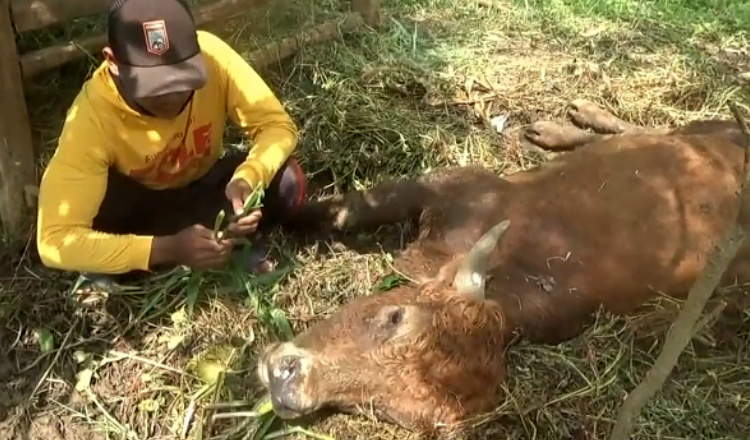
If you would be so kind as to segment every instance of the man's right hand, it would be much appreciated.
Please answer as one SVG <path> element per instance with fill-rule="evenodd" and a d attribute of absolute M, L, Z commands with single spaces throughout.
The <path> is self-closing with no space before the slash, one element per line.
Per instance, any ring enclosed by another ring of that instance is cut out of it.
<path fill-rule="evenodd" d="M 230 256 L 234 243 L 233 239 L 216 240 L 213 231 L 201 225 L 197 224 L 186 228 L 173 236 L 156 238 L 152 255 L 152 265 L 169 261 L 184 265 L 197 270 L 217 269 L 223 266 Z"/>

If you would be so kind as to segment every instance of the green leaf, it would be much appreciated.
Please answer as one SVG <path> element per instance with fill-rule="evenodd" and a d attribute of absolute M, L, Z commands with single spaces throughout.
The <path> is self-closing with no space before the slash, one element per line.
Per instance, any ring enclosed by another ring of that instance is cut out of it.
<path fill-rule="evenodd" d="M 262 416 L 266 414 L 272 412 L 273 408 L 271 400 L 270 395 L 266 395 L 255 405 L 254 411 L 257 412 L 258 416 Z"/>
<path fill-rule="evenodd" d="M 167 340 L 167 347 L 169 350 L 173 350 L 179 346 L 184 340 L 185 336 L 181 334 L 174 334 L 176 335 L 171 335 Z"/>
<path fill-rule="evenodd" d="M 83 363 L 91 360 L 93 356 L 89 353 L 82 351 L 78 350 L 73 353 L 73 354 L 78 364 L 82 364 Z"/>
<path fill-rule="evenodd" d="M 278 308 L 273 308 L 270 312 L 272 322 L 276 327 L 282 334 L 284 338 L 288 341 L 292 340 L 294 336 L 293 330 L 287 318 L 285 313 L 282 309 Z"/>
<path fill-rule="evenodd" d="M 179 309 L 171 314 L 171 319 L 175 327 L 178 327 L 187 323 L 188 321 L 188 317 L 184 307 L 180 307 Z"/>
<path fill-rule="evenodd" d="M 54 348 L 55 342 L 54 337 L 50 330 L 46 328 L 39 328 L 34 331 L 41 350 L 43 353 L 47 353 L 51 352 Z"/>
<path fill-rule="evenodd" d="M 209 384 L 215 383 L 222 372 L 226 372 L 227 367 L 218 361 L 210 359 L 204 359 L 197 362 L 196 369 L 198 375 L 204 383 Z"/>
<path fill-rule="evenodd" d="M 243 216 L 248 214 L 252 209 L 256 209 L 262 206 L 261 202 L 265 194 L 265 190 L 262 186 L 258 186 L 252 193 L 245 201 L 243 212 Z"/>
<path fill-rule="evenodd" d="M 247 301 L 248 305 L 252 308 L 258 317 L 259 318 L 261 318 L 262 308 L 261 299 L 256 295 L 252 295 L 250 296 L 249 296 Z"/>
<path fill-rule="evenodd" d="M 153 399 L 145 399 L 138 404 L 138 410 L 142 412 L 156 412 L 160 408 L 160 404 L 157 400 Z"/>
<path fill-rule="evenodd" d="M 218 236 L 218 234 L 220 231 L 221 224 L 222 224 L 226 216 L 226 212 L 222 209 L 217 215 L 214 225 L 214 236 Z"/>
<path fill-rule="evenodd" d="M 225 373 L 230 369 L 236 354 L 236 350 L 229 344 L 221 344 L 219 345 L 213 345 L 204 352 L 192 359 L 189 363 L 191 370 L 193 367 L 195 371 L 205 384 L 212 384 L 216 382 L 222 372 Z"/>
<path fill-rule="evenodd" d="M 189 279 L 188 284 L 186 288 L 187 294 L 186 299 L 187 313 L 188 317 L 192 318 L 193 314 L 194 308 L 197 302 L 200 291 L 200 287 L 202 284 L 203 279 L 199 274 L 195 274 Z"/>
<path fill-rule="evenodd" d="M 405 278 L 397 274 L 393 274 L 386 277 L 380 282 L 376 288 L 376 290 L 381 291 L 386 291 L 392 289 L 397 286 L 403 284 L 406 280 Z"/>
<path fill-rule="evenodd" d="M 76 373 L 77 380 L 76 384 L 75 389 L 80 392 L 84 391 L 89 388 L 93 377 L 94 372 L 93 368 L 86 368 Z"/>
<path fill-rule="evenodd" d="M 270 413 L 262 418 L 263 420 L 257 431 L 253 437 L 254 440 L 263 439 L 265 438 L 273 423 L 276 417 L 274 413 Z"/>

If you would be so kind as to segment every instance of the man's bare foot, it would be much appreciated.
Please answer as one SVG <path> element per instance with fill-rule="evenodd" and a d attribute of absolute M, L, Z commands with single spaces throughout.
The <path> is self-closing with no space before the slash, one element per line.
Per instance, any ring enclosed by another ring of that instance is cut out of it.
<path fill-rule="evenodd" d="M 573 123 L 582 128 L 588 128 L 600 134 L 615 134 L 636 133 L 643 132 L 642 128 L 624 121 L 598 105 L 590 101 L 583 99 L 578 99 L 572 101 L 569 105 L 568 113 Z"/>
<path fill-rule="evenodd" d="M 540 147 L 550 150 L 569 150 L 591 141 L 596 135 L 591 133 L 587 133 L 581 129 L 571 125 L 563 125 L 550 121 L 537 121 L 526 128 L 524 135 L 529 141 Z"/>
<path fill-rule="evenodd" d="M 247 272 L 256 275 L 264 274 L 272 271 L 276 268 L 277 262 L 269 257 L 270 249 L 270 242 L 267 236 L 262 234 L 258 234 L 250 240 L 251 244 L 249 248 L 235 248 L 232 259 L 241 267 Z"/>
<path fill-rule="evenodd" d="M 261 275 L 266 274 L 272 272 L 276 268 L 277 264 L 275 260 L 267 258 L 267 259 L 261 261 L 252 269 L 251 273 L 257 275 Z"/>

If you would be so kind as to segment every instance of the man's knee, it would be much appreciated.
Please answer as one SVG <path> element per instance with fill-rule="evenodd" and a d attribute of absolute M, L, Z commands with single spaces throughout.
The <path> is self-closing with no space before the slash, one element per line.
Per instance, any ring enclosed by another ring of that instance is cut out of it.
<path fill-rule="evenodd" d="M 264 202 L 268 212 L 274 221 L 282 222 L 296 211 L 301 206 L 305 199 L 307 188 L 307 184 L 304 172 L 298 162 L 294 157 L 290 157 L 278 172 L 269 186 Z"/>
<path fill-rule="evenodd" d="M 299 163 L 294 157 L 290 157 L 281 171 L 280 175 L 279 192 L 281 199 L 285 200 L 292 211 L 298 208 L 304 201 L 306 194 L 306 179 L 303 171 Z"/>

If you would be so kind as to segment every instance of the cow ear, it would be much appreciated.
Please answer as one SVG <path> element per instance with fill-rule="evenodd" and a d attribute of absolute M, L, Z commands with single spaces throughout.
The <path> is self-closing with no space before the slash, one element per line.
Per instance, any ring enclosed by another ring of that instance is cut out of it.
<path fill-rule="evenodd" d="M 469 296 L 483 301 L 485 297 L 485 278 L 491 255 L 495 249 L 501 238 L 510 225 L 510 220 L 504 220 L 496 225 L 488 231 L 476 242 L 472 248 L 463 258 L 458 265 L 453 281 L 454 287 L 459 294 Z"/>

